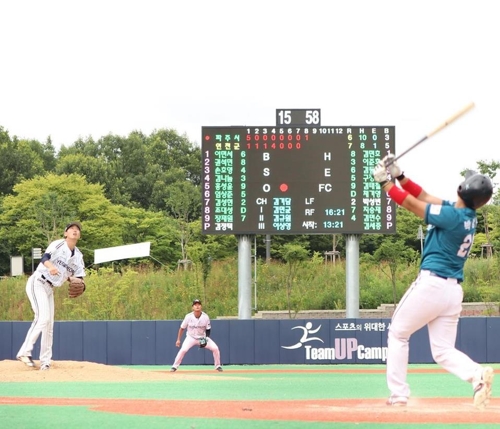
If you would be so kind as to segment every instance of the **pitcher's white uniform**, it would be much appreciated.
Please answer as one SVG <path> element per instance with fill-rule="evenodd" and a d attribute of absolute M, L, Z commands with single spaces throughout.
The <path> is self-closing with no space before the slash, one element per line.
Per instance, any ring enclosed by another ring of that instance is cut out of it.
<path fill-rule="evenodd" d="M 68 247 L 65 238 L 51 242 L 44 253 L 50 254 L 50 261 L 59 269 L 59 275 L 50 275 L 49 269 L 40 263 L 35 271 L 29 278 L 26 285 L 26 291 L 34 313 L 34 319 L 28 332 L 26 338 L 17 355 L 18 358 L 22 356 L 31 356 L 34 345 L 41 333 L 40 363 L 50 365 L 52 354 L 54 315 L 54 288 L 61 287 L 70 276 L 81 277 L 85 276 L 83 255 L 76 246 L 73 251 Z"/>
<path fill-rule="evenodd" d="M 206 337 L 206 331 L 211 329 L 211 326 L 209 316 L 202 311 L 200 317 L 197 318 L 193 310 L 193 312 L 187 314 L 181 324 L 181 329 L 187 329 L 186 336 L 171 368 L 177 369 L 181 363 L 184 356 L 188 350 L 194 346 L 199 345 L 199 339 Z M 218 346 L 211 338 L 207 337 L 207 343 L 206 348 L 212 351 L 214 360 L 214 365 L 216 369 L 221 367 L 220 358 L 220 352 Z"/>

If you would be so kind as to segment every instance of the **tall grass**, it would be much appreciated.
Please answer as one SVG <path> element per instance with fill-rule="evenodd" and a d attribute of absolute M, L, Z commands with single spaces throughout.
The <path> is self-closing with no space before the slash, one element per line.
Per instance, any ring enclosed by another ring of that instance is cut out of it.
<path fill-rule="evenodd" d="M 57 320 L 166 320 L 181 319 L 191 308 L 191 302 L 195 297 L 202 300 L 204 309 L 212 318 L 238 315 L 238 259 L 229 259 L 224 261 L 214 262 L 205 285 L 200 266 L 194 264 L 191 270 L 185 271 L 154 270 L 147 267 L 128 269 L 118 273 L 109 268 L 87 271 L 87 291 L 77 299 L 68 299 L 66 286 L 55 290 L 55 311 Z M 346 309 L 346 269 L 344 260 L 326 264 L 321 258 L 315 257 L 300 265 L 291 283 L 287 286 L 287 264 L 274 262 L 266 263 L 258 261 L 255 281 L 257 297 L 256 310 L 285 310 L 292 314 L 302 310 Z M 470 259 L 465 266 L 464 302 L 500 302 L 500 258 L 495 257 L 487 259 Z M 387 267 L 361 264 L 359 273 L 360 305 L 362 309 L 374 308 L 384 303 L 393 303 L 392 281 Z M 33 314 L 25 292 L 26 277 L 0 279 L 0 320 L 31 321 Z M 400 265 L 396 275 L 396 296 L 398 300 L 418 273 L 418 265 Z M 290 309 L 287 300 L 287 287 L 291 287 L 290 294 Z"/>

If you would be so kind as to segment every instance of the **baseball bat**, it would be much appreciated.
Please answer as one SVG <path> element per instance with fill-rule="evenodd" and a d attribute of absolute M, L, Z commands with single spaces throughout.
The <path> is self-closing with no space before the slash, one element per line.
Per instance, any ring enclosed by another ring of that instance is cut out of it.
<path fill-rule="evenodd" d="M 455 121 L 469 111 L 475 106 L 474 102 L 471 102 L 459 111 L 457 112 L 433 130 L 407 149 L 398 156 L 395 157 L 391 162 L 387 164 L 387 167 L 399 159 L 429 138 L 437 133 L 447 126 Z"/>

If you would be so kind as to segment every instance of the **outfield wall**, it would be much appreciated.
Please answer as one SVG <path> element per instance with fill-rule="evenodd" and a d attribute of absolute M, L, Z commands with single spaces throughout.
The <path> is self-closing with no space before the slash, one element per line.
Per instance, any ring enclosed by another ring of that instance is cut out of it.
<path fill-rule="evenodd" d="M 212 320 L 212 337 L 220 347 L 222 364 L 362 364 L 385 363 L 386 357 L 387 335 L 390 319 L 345 319 L 253 320 Z M 54 327 L 53 360 L 87 361 L 112 365 L 171 365 L 179 348 L 174 347 L 181 320 L 157 321 L 57 321 Z M 500 317 L 469 317 L 460 319 L 456 346 L 479 363 L 500 363 Z M 14 359 L 32 322 L 5 322 L 0 322 L 0 360 Z M 429 345 L 427 328 L 423 327 L 413 335 L 410 341 L 410 363 L 433 363 Z M 211 352 L 205 349 L 192 348 L 185 356 L 183 365 L 214 364 Z M 38 361 L 40 338 L 33 353 L 33 358 Z"/>

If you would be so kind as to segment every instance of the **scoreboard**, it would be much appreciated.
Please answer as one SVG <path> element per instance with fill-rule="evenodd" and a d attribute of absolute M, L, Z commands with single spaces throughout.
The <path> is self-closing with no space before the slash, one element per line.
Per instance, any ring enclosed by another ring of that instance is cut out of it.
<path fill-rule="evenodd" d="M 276 109 L 276 126 L 202 126 L 202 233 L 207 234 L 334 234 L 396 233 L 395 205 L 372 177 L 372 169 L 388 152 L 395 153 L 395 126 L 322 126 L 320 109 Z"/>

